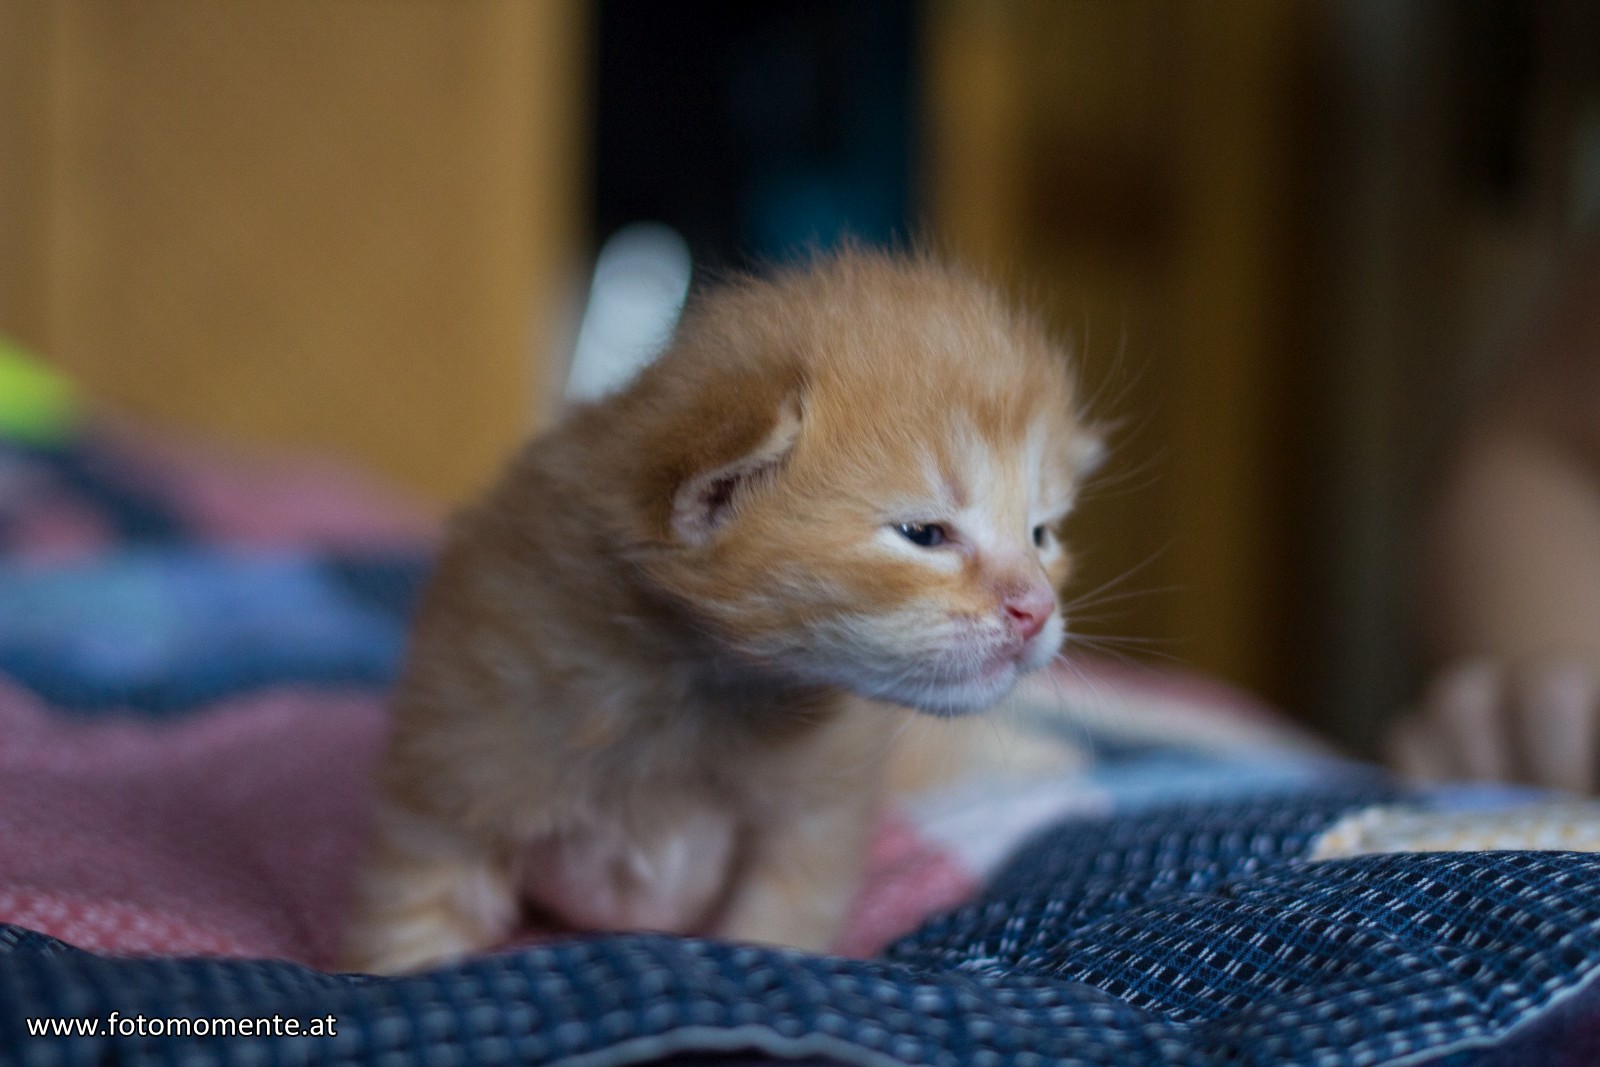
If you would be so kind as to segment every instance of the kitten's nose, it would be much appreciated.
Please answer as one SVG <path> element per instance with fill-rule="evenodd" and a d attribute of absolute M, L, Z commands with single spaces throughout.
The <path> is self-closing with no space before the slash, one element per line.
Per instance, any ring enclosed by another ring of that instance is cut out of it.
<path fill-rule="evenodd" d="M 1008 596 L 1003 604 L 1008 620 L 1014 633 L 1023 641 L 1031 640 L 1043 629 L 1055 607 L 1055 598 L 1047 588 L 1035 586 L 1021 593 Z"/>

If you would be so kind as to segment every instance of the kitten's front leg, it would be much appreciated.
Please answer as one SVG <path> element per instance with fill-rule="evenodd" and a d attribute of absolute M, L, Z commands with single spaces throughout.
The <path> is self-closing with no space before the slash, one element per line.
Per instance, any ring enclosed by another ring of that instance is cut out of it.
<path fill-rule="evenodd" d="M 504 861 L 454 828 L 390 806 L 379 810 L 373 844 L 357 890 L 354 912 L 346 933 L 343 964 L 347 969 L 382 974 L 405 973 L 452 961 L 497 945 L 513 931 L 519 907 Z"/>
<path fill-rule="evenodd" d="M 731 900 L 720 931 L 729 938 L 791 947 L 813 952 L 828 952 L 839 941 L 861 883 L 868 848 L 879 805 L 876 794 L 864 793 L 831 800 L 826 806 L 807 811 L 785 826 L 765 831 L 753 841 L 747 865 Z"/>

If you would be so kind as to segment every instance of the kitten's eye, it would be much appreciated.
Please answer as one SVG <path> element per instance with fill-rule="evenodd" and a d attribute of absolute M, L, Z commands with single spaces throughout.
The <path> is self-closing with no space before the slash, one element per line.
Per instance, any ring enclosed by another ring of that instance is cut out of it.
<path fill-rule="evenodd" d="M 1044 548 L 1047 543 L 1049 535 L 1048 528 L 1044 525 L 1039 525 L 1034 528 L 1032 532 L 1032 539 L 1037 548 Z"/>
<path fill-rule="evenodd" d="M 895 528 L 899 533 L 914 544 L 926 548 L 936 547 L 945 543 L 948 539 L 948 531 L 943 525 L 935 523 L 899 523 Z"/>

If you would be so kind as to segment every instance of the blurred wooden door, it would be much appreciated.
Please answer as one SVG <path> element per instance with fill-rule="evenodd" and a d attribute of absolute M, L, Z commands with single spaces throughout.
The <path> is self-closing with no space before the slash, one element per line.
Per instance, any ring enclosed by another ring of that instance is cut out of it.
<path fill-rule="evenodd" d="M 1297 149 L 1309 7 L 1272 0 L 1242 0 L 1219 5 L 1153 0 L 941 0 L 928 6 L 929 212 L 934 231 L 959 254 L 1024 279 L 1027 297 L 1044 301 L 1061 336 L 1072 338 L 1101 416 L 1116 422 L 1110 478 L 1085 498 L 1073 535 L 1081 551 L 1080 591 L 1102 590 L 1077 616 L 1087 635 L 1132 637 L 1132 654 L 1164 653 L 1281 700 L 1287 698 L 1296 594 L 1284 481 L 1292 476 L 1298 426 L 1294 353 L 1304 250 L 1296 245 L 1297 197 L 1306 181 Z"/>
<path fill-rule="evenodd" d="M 430 0 L 401 4 L 377 0 L 0 0 L 0 328 L 42 351 L 106 404 L 178 425 L 251 440 L 337 450 L 443 501 L 462 497 L 549 408 L 554 338 L 578 240 L 584 13 L 582 0 Z"/>

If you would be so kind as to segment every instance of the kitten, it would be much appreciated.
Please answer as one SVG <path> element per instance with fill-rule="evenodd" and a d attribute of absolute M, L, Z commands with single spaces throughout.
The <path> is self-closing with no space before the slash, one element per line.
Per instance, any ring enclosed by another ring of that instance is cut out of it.
<path fill-rule="evenodd" d="M 416 969 L 496 945 L 511 933 L 526 905 L 571 928 L 690 931 L 825 951 L 841 931 L 879 802 L 890 744 L 912 709 L 946 717 L 984 709 L 1057 654 L 1065 631 L 1056 596 L 1069 562 L 1056 532 L 1099 445 L 1077 416 L 1066 359 L 1038 326 L 972 277 L 928 260 L 849 251 L 771 278 L 724 284 L 693 301 L 668 351 L 619 394 L 572 410 L 553 431 L 525 446 L 487 498 L 457 518 L 416 620 L 380 789 L 375 835 L 347 948 L 351 967 L 388 973 Z"/>

